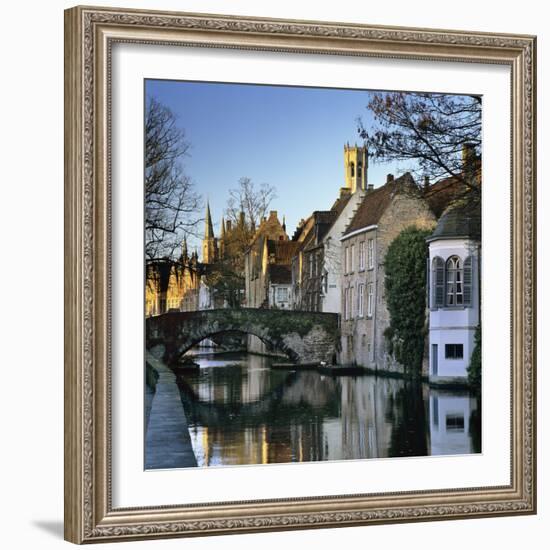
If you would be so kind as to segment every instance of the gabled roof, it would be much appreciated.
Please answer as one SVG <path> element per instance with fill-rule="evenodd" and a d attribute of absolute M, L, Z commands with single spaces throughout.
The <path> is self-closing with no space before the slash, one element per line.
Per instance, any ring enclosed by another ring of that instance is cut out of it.
<path fill-rule="evenodd" d="M 335 201 L 330 210 L 336 214 L 334 221 L 342 212 L 349 201 L 352 195 L 350 192 L 345 194 L 341 194 Z"/>
<path fill-rule="evenodd" d="M 344 236 L 361 229 L 377 224 L 396 193 L 407 185 L 411 189 L 417 189 L 414 180 L 410 173 L 408 172 L 393 180 L 388 182 L 384 185 L 367 192 L 346 230 Z"/>
<path fill-rule="evenodd" d="M 438 219 L 452 202 L 468 195 L 471 188 L 466 185 L 460 177 L 451 176 L 442 179 L 427 188 L 424 192 L 424 197 Z M 475 170 L 473 174 L 476 185 L 481 185 L 481 157 L 477 157 L 474 161 L 474 166 Z M 462 176 L 465 177 L 467 174 L 463 172 Z"/>
<path fill-rule="evenodd" d="M 432 185 L 425 191 L 424 196 L 433 212 L 438 219 L 444 211 L 449 205 L 464 188 L 463 182 L 453 177 L 448 177 L 439 181 Z"/>

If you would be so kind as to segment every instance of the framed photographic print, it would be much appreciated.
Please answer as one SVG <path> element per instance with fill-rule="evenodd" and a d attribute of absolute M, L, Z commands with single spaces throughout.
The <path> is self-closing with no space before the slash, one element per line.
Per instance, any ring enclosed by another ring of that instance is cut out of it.
<path fill-rule="evenodd" d="M 75 7 L 65 12 L 65 539 L 78 543 L 535 513 L 535 37 L 103 8 Z"/>

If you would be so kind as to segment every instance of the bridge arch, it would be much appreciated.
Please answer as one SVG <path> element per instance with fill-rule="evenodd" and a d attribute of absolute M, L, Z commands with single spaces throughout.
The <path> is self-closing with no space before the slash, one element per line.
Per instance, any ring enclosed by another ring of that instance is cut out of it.
<path fill-rule="evenodd" d="M 175 361 L 206 338 L 211 338 L 217 335 L 229 332 L 233 333 L 248 334 L 255 336 L 265 343 L 277 350 L 284 353 L 293 361 L 299 361 L 299 356 L 294 350 L 290 348 L 279 338 L 266 337 L 262 332 L 252 327 L 247 329 L 241 328 L 237 329 L 233 328 L 218 330 L 215 332 L 210 332 L 204 335 L 200 334 L 195 338 L 190 338 L 177 347 L 174 352 L 175 356 Z"/>
<path fill-rule="evenodd" d="M 171 312 L 146 319 L 146 345 L 148 349 L 160 344 L 165 348 L 164 362 L 173 363 L 186 351 L 204 339 L 223 332 L 238 332 L 252 334 L 287 354 L 294 362 L 310 362 L 331 361 L 333 355 L 338 346 L 339 339 L 338 314 L 327 313 L 246 308 L 230 309 L 205 310 L 189 312 Z"/>

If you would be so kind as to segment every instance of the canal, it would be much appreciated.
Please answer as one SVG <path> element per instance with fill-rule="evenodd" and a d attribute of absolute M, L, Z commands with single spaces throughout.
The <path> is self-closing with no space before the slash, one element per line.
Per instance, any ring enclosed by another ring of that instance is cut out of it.
<path fill-rule="evenodd" d="M 256 464 L 474 453 L 481 452 L 480 405 L 478 399 L 468 391 L 435 389 L 423 383 L 370 375 L 350 376 L 323 375 L 314 370 L 274 370 L 270 365 L 279 359 L 244 353 L 208 353 L 197 351 L 194 360 L 201 366 L 197 371 L 178 374 L 177 381 L 198 466 Z"/>

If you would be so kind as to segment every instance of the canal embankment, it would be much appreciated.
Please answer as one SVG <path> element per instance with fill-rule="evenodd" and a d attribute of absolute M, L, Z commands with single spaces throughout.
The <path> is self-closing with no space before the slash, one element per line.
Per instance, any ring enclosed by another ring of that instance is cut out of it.
<path fill-rule="evenodd" d="M 145 437 L 145 469 L 163 469 L 197 467 L 197 461 L 193 449 L 188 428 L 188 423 L 176 381 L 176 376 L 164 363 L 148 352 L 146 356 L 149 374 L 148 383 L 154 383 L 155 387 L 149 414 Z M 150 369 L 154 369 L 154 375 Z"/>

